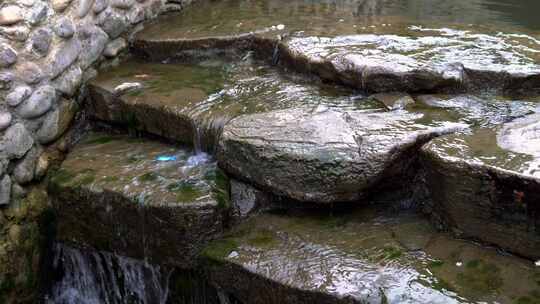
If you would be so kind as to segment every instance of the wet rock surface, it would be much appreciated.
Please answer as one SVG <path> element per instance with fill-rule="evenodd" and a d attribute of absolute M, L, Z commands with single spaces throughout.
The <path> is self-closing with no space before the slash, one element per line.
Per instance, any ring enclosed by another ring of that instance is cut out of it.
<path fill-rule="evenodd" d="M 474 26 L 465 27 L 457 25 L 453 28 L 420 26 L 386 16 L 380 18 L 380 24 L 365 26 L 366 21 L 348 13 L 358 8 L 351 3 L 341 3 L 329 11 L 324 3 L 305 3 L 301 1 L 279 1 L 271 4 L 261 1 L 253 5 L 243 5 L 243 1 L 231 0 L 217 4 L 203 1 L 181 13 L 161 18 L 137 35 L 134 44 L 134 52 L 155 60 L 163 60 L 167 58 L 187 59 L 209 53 L 254 50 L 269 60 L 273 53 L 282 64 L 300 71 L 315 74 L 325 80 L 344 84 L 372 92 L 478 92 L 486 89 L 495 90 L 509 94 L 532 95 L 540 93 L 540 67 L 538 63 L 538 43 L 534 36 L 505 33 Z M 208 13 L 215 17 L 208 21 Z"/>
<path fill-rule="evenodd" d="M 339 212 L 310 212 L 296 211 L 262 214 L 241 224 L 224 239 L 213 242 L 204 250 L 202 259 L 206 261 L 204 269 L 211 282 L 228 291 L 238 299 L 247 303 L 448 303 L 492 302 L 509 303 L 518 299 L 532 298 L 537 289 L 535 279 L 537 272 L 532 263 L 515 257 L 499 255 L 494 249 L 453 239 L 449 235 L 436 232 L 425 219 L 410 213 L 394 213 L 387 210 L 369 207 Z"/>
<path fill-rule="evenodd" d="M 186 143 L 194 143 L 209 151 L 214 151 L 221 129 L 230 119 L 243 114 L 263 112 L 309 104 L 313 105 L 322 104 L 340 108 L 373 109 L 382 108 L 375 101 L 358 102 L 350 98 L 351 91 L 331 86 L 318 86 L 308 81 L 285 75 L 268 65 L 241 61 L 235 62 L 211 60 L 193 64 L 156 64 L 133 61 L 127 62 L 122 66 L 103 73 L 90 84 L 91 99 L 89 103 L 90 113 L 95 119 L 120 124 L 136 129 Z M 124 92 L 116 92 L 117 88 L 127 87 L 131 84 L 137 84 L 137 89 Z"/>
<path fill-rule="evenodd" d="M 290 65 L 309 72 L 314 72 L 324 79 L 343 83 L 372 92 L 459 92 L 466 91 L 471 92 L 488 89 L 511 93 L 538 94 L 538 78 L 540 71 L 535 51 L 521 53 L 519 45 L 513 45 L 511 35 L 488 36 L 465 31 L 454 31 L 446 29 L 428 29 L 420 27 L 410 27 L 405 29 L 403 35 L 376 35 L 372 34 L 328 37 L 294 37 L 288 40 L 282 48 L 282 58 Z M 469 51 L 472 43 L 479 48 L 473 52 Z"/>
<path fill-rule="evenodd" d="M 321 203 L 358 201 L 374 187 L 383 183 L 388 185 L 406 174 L 420 146 L 434 137 L 454 131 L 462 126 L 457 124 L 443 125 L 439 127 L 418 124 L 414 121 L 421 118 L 422 114 L 402 113 L 367 113 L 360 111 L 341 111 L 321 106 L 313 108 L 299 108 L 245 116 L 235 119 L 225 126 L 221 139 L 218 153 L 219 163 L 228 172 L 237 177 L 251 182 L 278 195 L 283 195 L 296 200 Z"/>
<path fill-rule="evenodd" d="M 195 155 L 178 147 L 147 140 L 142 140 L 96 133 L 90 135 L 72 151 L 52 179 L 49 188 L 54 197 L 54 207 L 58 215 L 58 239 L 82 247 L 87 247 L 119 253 L 128 256 L 183 267 L 193 266 L 194 258 L 204 244 L 222 233 L 225 213 L 228 207 L 227 182 L 207 156 L 203 154 Z"/>
<path fill-rule="evenodd" d="M 539 173 L 538 147 L 535 141 L 537 114 L 531 114 L 494 128 L 477 128 L 468 133 L 446 136 L 436 139 L 424 147 L 422 154 L 425 159 L 427 184 L 431 192 L 432 201 L 430 207 L 436 221 L 461 236 L 473 238 L 494 244 L 513 252 L 532 258 L 540 258 L 540 244 L 538 236 L 538 192 L 540 188 Z"/>

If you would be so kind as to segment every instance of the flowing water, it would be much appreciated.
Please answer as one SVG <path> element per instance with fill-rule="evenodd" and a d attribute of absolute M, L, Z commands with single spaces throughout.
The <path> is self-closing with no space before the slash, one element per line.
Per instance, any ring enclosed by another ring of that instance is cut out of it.
<path fill-rule="evenodd" d="M 165 304 L 169 294 L 169 281 L 172 271 L 150 265 L 144 262 L 104 252 L 84 251 L 58 243 L 54 246 L 55 255 L 53 265 L 54 270 L 60 278 L 55 284 L 44 303 L 48 304 Z"/>
<path fill-rule="evenodd" d="M 535 13 L 540 8 L 540 4 L 534 0 L 525 1 L 515 0 L 510 1 L 498 0 L 457 0 L 453 1 L 437 0 L 297 0 L 288 1 L 282 0 L 273 1 L 257 0 L 253 1 L 241 0 L 227 0 L 223 1 L 202 1 L 197 3 L 178 15 L 174 14 L 159 20 L 155 27 L 151 26 L 142 34 L 147 37 L 188 38 L 227 35 L 261 30 L 282 24 L 285 26 L 284 31 L 302 31 L 307 34 L 328 35 L 342 35 L 366 32 L 393 31 L 412 25 L 420 26 L 490 28 L 495 31 L 529 34 L 536 38 L 540 29 L 540 22 Z M 166 28 L 158 26 L 165 23 L 171 26 Z"/>

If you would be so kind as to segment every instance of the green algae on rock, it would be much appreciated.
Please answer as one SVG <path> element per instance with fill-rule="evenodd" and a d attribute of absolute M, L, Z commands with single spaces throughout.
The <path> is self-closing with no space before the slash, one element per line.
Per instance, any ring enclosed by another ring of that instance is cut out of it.
<path fill-rule="evenodd" d="M 54 196 L 54 206 L 59 216 L 58 227 L 58 239 L 82 247 L 87 247 L 121 253 L 128 256 L 184 267 L 189 266 L 205 242 L 221 234 L 227 210 L 221 201 L 229 198 L 216 195 L 227 191 L 226 184 L 205 178 L 217 169 L 215 163 L 203 155 L 192 155 L 190 150 L 149 140 L 134 141 L 125 136 L 94 133 L 89 135 L 72 151 L 52 179 L 49 187 Z"/>
<path fill-rule="evenodd" d="M 43 266 L 46 262 L 46 248 L 54 237 L 54 216 L 50 208 L 50 200 L 42 184 L 33 187 L 24 199 L 17 201 L 11 206 L 0 211 L 0 223 L 2 230 L 0 237 L 0 303 L 33 303 L 40 297 L 40 274 L 45 270 Z"/>

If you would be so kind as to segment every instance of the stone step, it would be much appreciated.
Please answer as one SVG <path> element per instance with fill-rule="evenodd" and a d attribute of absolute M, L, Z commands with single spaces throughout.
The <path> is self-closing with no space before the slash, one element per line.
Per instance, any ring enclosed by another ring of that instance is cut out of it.
<path fill-rule="evenodd" d="M 205 61 L 194 64 L 159 64 L 130 61 L 99 76 L 90 86 L 90 113 L 97 119 L 124 125 L 185 143 L 198 142 L 206 151 L 213 151 L 220 137 L 221 141 L 216 155 L 222 167 L 231 175 L 270 193 L 303 202 L 329 203 L 358 201 L 382 187 L 394 188 L 416 172 L 411 169 L 417 160 L 419 148 L 434 137 L 454 131 L 456 126 L 482 126 L 488 128 L 531 112 L 537 105 L 537 100 L 508 99 L 493 95 L 425 95 L 411 96 L 401 93 L 379 94 L 366 97 L 353 96 L 352 92 L 334 87 L 309 83 L 301 78 L 287 77 L 274 68 L 249 60 L 236 63 L 213 61 Z M 118 90 L 123 84 L 137 82 L 141 85 L 133 91 Z"/>
<path fill-rule="evenodd" d="M 413 93 L 418 92 L 446 93 L 494 91 L 509 95 L 539 96 L 540 92 L 540 59 L 536 52 L 520 52 L 520 46 L 511 45 L 511 37 L 489 35 L 465 31 L 448 32 L 444 29 L 425 29 L 418 27 L 409 28 L 399 35 L 391 34 L 369 34 L 329 37 L 293 37 L 280 44 L 280 60 L 287 66 L 293 67 L 298 70 L 316 74 L 325 80 L 344 84 L 370 92 L 388 92 L 397 91 Z"/>
<path fill-rule="evenodd" d="M 185 143 L 200 145 L 203 150 L 213 151 L 222 128 L 229 120 L 239 115 L 283 109 L 303 105 L 314 105 L 325 104 L 333 107 L 384 110 L 382 106 L 375 101 L 369 100 L 362 101 L 351 99 L 353 93 L 346 89 L 330 86 L 320 86 L 294 76 L 281 74 L 280 71 L 265 64 L 247 60 L 235 62 L 212 60 L 191 64 L 162 64 L 128 61 L 115 68 L 105 71 L 89 84 L 90 99 L 87 103 L 88 113 L 94 119 L 127 126 L 131 128 Z"/>
<path fill-rule="evenodd" d="M 243 223 L 223 239 L 215 241 L 202 251 L 203 271 L 213 285 L 227 291 L 244 303 L 377 303 L 508 303 L 534 294 L 537 287 L 534 278 L 537 273 L 533 262 L 506 255 L 501 255 L 493 248 L 482 247 L 476 244 L 454 239 L 444 233 L 436 232 L 426 220 L 412 213 L 406 213 L 368 207 L 354 210 L 308 212 L 299 210 L 277 213 L 262 214 Z"/>
<path fill-rule="evenodd" d="M 453 132 L 465 126 L 463 124 L 446 122 L 427 124 L 418 122 L 423 118 L 423 114 L 402 111 L 371 113 L 363 111 L 337 109 L 321 106 L 316 108 L 296 108 L 242 116 L 233 120 L 224 127 L 217 155 L 220 167 L 237 178 L 252 183 L 271 193 L 300 201 L 318 203 L 356 202 L 369 195 L 373 190 L 383 186 L 394 187 L 399 185 L 403 186 L 414 174 L 412 167 L 421 146 L 436 136 Z"/>
<path fill-rule="evenodd" d="M 210 1 L 203 1 L 179 14 L 161 18 L 148 26 L 136 36 L 132 49 L 135 53 L 154 60 L 179 59 L 183 60 L 254 50 L 258 56 L 310 74 L 314 74 L 325 80 L 340 83 L 371 92 L 390 92 L 394 91 L 442 93 L 477 92 L 489 89 L 512 95 L 540 95 L 540 47 L 533 36 L 508 34 L 486 28 L 455 25 L 454 29 L 413 26 L 406 20 L 393 20 L 389 17 L 381 18 L 382 27 L 378 25 L 365 26 L 365 21 L 354 18 L 342 19 L 343 13 L 355 9 L 353 3 L 343 3 L 330 12 L 325 2 L 283 1 L 260 1 L 260 6 L 241 1 L 224 1 L 217 5 Z M 216 17 L 208 18 L 209 14 Z"/>
<path fill-rule="evenodd" d="M 54 198 L 54 206 L 58 221 L 57 241 L 78 246 L 107 251 L 134 258 L 146 260 L 150 262 L 177 266 L 183 268 L 193 266 L 194 258 L 205 243 L 221 235 L 229 209 L 228 181 L 207 154 L 194 154 L 188 149 L 149 140 L 136 139 L 120 135 L 110 135 L 102 133 L 92 133 L 87 136 L 70 152 L 58 171 L 51 178 L 49 189 Z"/>
<path fill-rule="evenodd" d="M 477 239 L 493 244 L 520 255 L 535 259 L 540 258 L 539 222 L 540 218 L 540 141 L 539 114 L 530 114 L 490 128 L 480 126 L 467 133 L 443 136 L 432 141 L 422 149 L 422 158 L 425 165 L 427 186 L 430 192 L 432 215 L 437 221 L 460 236 Z"/>

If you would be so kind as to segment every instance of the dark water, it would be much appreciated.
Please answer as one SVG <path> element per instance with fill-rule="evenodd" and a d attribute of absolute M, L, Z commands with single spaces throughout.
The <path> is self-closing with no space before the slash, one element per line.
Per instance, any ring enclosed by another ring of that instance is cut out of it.
<path fill-rule="evenodd" d="M 486 34 L 502 33 L 525 34 L 533 37 L 531 44 L 540 44 L 540 19 L 538 15 L 540 8 L 540 1 L 498 0 L 360 0 L 235 0 L 210 1 L 200 0 L 179 14 L 173 14 L 162 18 L 153 26 L 149 26 L 143 34 L 146 39 L 161 38 L 187 38 L 244 33 L 252 31 L 258 31 L 282 25 L 285 32 L 301 32 L 306 35 L 329 36 L 368 33 L 398 34 L 411 26 L 418 26 L 442 28 L 463 29 Z"/>
<path fill-rule="evenodd" d="M 517 27 L 527 30 L 535 31 L 540 29 L 540 1 L 532 0 L 413 0 L 401 0 L 397 1 L 389 0 L 362 0 L 354 1 L 357 5 L 354 14 L 366 17 L 370 16 L 401 15 L 412 21 L 423 22 L 433 21 L 447 23 L 457 23 L 483 25 L 493 26 L 502 31 Z"/>

